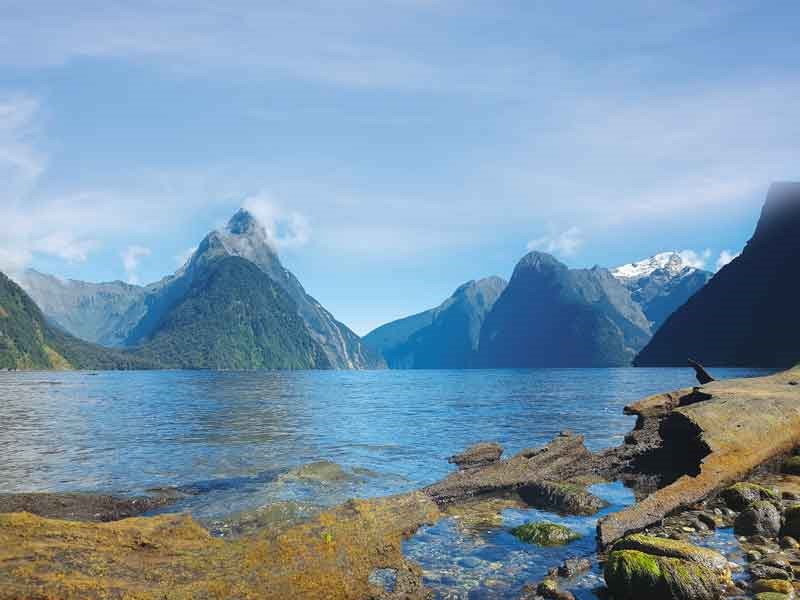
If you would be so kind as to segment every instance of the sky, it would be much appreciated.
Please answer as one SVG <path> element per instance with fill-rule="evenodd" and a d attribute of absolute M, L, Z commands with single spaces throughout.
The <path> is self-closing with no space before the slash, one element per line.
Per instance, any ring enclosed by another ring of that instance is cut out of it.
<path fill-rule="evenodd" d="M 264 219 L 285 264 L 332 314 L 361 334 L 387 321 L 435 306 L 465 281 L 495 274 L 508 278 L 516 262 L 531 248 L 550 252 L 572 267 L 615 266 L 668 250 L 681 250 L 697 265 L 713 270 L 740 251 L 752 233 L 770 182 L 799 179 L 800 135 L 800 3 L 793 1 L 552 2 L 491 0 L 171 1 L 0 1 L 0 270 L 12 273 L 28 267 L 70 278 L 148 283 L 174 271 L 208 231 L 220 227 L 241 206 L 249 206 Z"/>

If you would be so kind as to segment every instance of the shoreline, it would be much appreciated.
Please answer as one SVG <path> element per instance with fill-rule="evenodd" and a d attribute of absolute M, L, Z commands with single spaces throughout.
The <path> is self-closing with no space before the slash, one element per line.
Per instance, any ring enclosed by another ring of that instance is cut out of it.
<path fill-rule="evenodd" d="M 641 531 L 712 496 L 727 485 L 743 480 L 758 466 L 789 454 L 800 438 L 800 371 L 795 370 L 755 379 L 721 381 L 700 387 L 651 396 L 627 408 L 637 416 L 637 425 L 621 446 L 597 453 L 588 452 L 581 436 L 565 433 L 543 448 L 525 450 L 504 461 L 496 449 L 473 448 L 453 458 L 459 469 L 438 483 L 415 492 L 377 499 L 351 501 L 322 513 L 306 523 L 230 541 L 213 538 L 189 517 L 178 515 L 128 518 L 101 524 L 45 518 L 66 515 L 50 511 L 43 518 L 20 512 L 0 514 L 0 578 L 11 576 L 15 582 L 9 596 L 0 586 L 0 599 L 35 593 L 34 597 L 82 598 L 127 596 L 132 598 L 251 597 L 255 598 L 310 597 L 353 598 L 427 598 L 419 568 L 402 556 L 401 541 L 423 526 L 486 500 L 509 499 L 553 510 L 588 514 L 598 506 L 586 487 L 592 482 L 621 480 L 638 490 L 636 505 L 602 519 L 597 531 L 602 548 L 631 533 Z M 724 434 L 745 407 L 756 408 L 753 403 L 769 408 L 748 419 L 750 430 L 734 427 L 734 436 Z M 391 590 L 369 583 L 374 571 L 393 569 L 396 581 Z M 749 458 L 741 453 L 754 438 L 763 446 Z M 663 458 L 688 442 L 690 451 L 681 453 L 679 462 Z M 122 567 L 131 562 L 142 566 L 141 574 Z M 77 503 L 99 496 L 78 495 Z M 713 475 L 697 476 L 709 468 Z M 15 507 L 31 510 L 22 502 Z M 58 560 L 66 553 L 69 561 Z"/>

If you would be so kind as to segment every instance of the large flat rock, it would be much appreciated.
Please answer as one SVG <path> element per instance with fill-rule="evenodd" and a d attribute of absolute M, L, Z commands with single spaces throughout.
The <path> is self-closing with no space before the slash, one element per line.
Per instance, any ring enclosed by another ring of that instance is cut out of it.
<path fill-rule="evenodd" d="M 627 408 L 629 412 L 647 418 L 660 418 L 660 432 L 665 444 L 674 449 L 676 461 L 685 462 L 697 453 L 697 468 L 627 509 L 604 518 L 597 527 L 600 545 L 606 546 L 629 533 L 641 530 L 659 521 L 669 514 L 685 508 L 744 478 L 756 467 L 791 450 L 800 443 L 800 368 L 767 377 L 719 381 L 694 389 L 651 397 Z"/>

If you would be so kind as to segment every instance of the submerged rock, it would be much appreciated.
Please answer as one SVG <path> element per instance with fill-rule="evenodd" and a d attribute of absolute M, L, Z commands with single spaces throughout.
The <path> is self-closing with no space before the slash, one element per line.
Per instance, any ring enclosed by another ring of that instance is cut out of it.
<path fill-rule="evenodd" d="M 716 572 L 700 564 L 681 559 L 650 555 L 636 550 L 615 550 L 610 553 L 604 569 L 605 581 L 615 600 L 640 600 L 644 598 L 651 600 L 716 600 L 722 597 L 724 582 Z"/>
<path fill-rule="evenodd" d="M 774 504 L 763 500 L 759 500 L 748 507 L 737 517 L 734 523 L 734 531 L 737 535 L 746 536 L 763 536 L 768 538 L 777 537 L 781 529 L 781 514 Z"/>
<path fill-rule="evenodd" d="M 503 447 L 499 444 L 495 442 L 483 442 L 472 446 L 464 451 L 449 458 L 448 462 L 455 465 L 462 470 L 485 466 L 498 461 L 503 453 Z"/>
<path fill-rule="evenodd" d="M 292 469 L 288 472 L 280 476 L 280 481 L 288 481 L 293 480 L 319 482 L 330 482 L 343 481 L 351 478 L 351 475 L 346 472 L 340 465 L 334 462 L 326 460 L 322 460 L 302 465 Z"/>
<path fill-rule="evenodd" d="M 541 546 L 556 546 L 568 544 L 581 538 L 581 536 L 569 528 L 565 526 L 544 521 L 542 522 L 531 522 L 511 530 L 512 534 L 523 542 L 534 544 Z"/>

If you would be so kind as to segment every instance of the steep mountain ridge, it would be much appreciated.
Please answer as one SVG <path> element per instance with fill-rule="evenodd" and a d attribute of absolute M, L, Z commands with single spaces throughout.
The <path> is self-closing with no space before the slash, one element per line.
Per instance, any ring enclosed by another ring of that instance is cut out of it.
<path fill-rule="evenodd" d="M 600 268 L 571 270 L 550 255 L 539 252 L 531 252 L 520 260 L 509 283 L 487 316 L 481 333 L 478 354 L 479 365 L 486 367 L 520 368 L 529 367 L 591 367 L 628 365 L 650 337 L 649 322 L 626 288 L 608 271 Z"/>
<path fill-rule="evenodd" d="M 774 183 L 770 189 L 753 236 L 740 255 L 718 272 L 711 280 L 668 319 L 635 360 L 637 366 L 662 366 L 683 365 L 689 357 L 711 366 L 745 366 L 786 367 L 799 363 L 800 356 L 800 313 L 797 309 L 797 299 L 800 294 L 800 280 L 796 277 L 795 266 L 800 255 L 800 183 Z"/>
<path fill-rule="evenodd" d="M 384 357 L 391 368 L 444 369 L 470 368 L 476 366 L 477 352 L 481 329 L 486 316 L 506 286 L 506 282 L 502 278 L 494 276 L 463 284 L 441 305 L 418 316 L 417 324 L 429 319 L 429 323 L 411 332 L 406 339 L 383 349 Z M 381 335 L 376 329 L 368 338 L 374 334 Z"/>
<path fill-rule="evenodd" d="M 47 317 L 61 328 L 86 341 L 110 347 L 121 347 L 130 330 L 144 314 L 144 299 L 147 293 L 146 288 L 118 281 L 93 283 L 61 278 L 41 273 L 33 269 L 28 269 L 17 277 L 17 282 L 36 303 Z"/>

